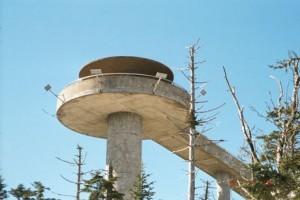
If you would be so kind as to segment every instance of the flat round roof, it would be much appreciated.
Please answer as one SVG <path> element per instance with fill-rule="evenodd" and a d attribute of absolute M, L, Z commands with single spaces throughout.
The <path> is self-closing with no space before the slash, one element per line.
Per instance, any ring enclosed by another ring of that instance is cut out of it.
<path fill-rule="evenodd" d="M 94 61 L 90 63 L 89 63 L 82 68 L 79 73 L 79 78 L 80 78 L 92 75 L 91 74 L 90 70 L 93 69 L 101 69 L 102 73 L 134 73 L 155 76 L 157 72 L 167 74 L 167 79 L 171 81 L 173 81 L 174 78 L 173 73 L 167 66 L 159 62 L 150 59 L 138 57 L 128 56 L 116 56 L 114 57 L 108 57 Z"/>

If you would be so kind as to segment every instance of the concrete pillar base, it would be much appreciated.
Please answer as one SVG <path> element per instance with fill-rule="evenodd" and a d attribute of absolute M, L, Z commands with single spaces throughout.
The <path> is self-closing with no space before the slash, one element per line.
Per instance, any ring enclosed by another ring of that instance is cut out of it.
<path fill-rule="evenodd" d="M 230 179 L 230 175 L 228 173 L 220 171 L 221 172 L 218 172 L 216 176 L 217 178 L 217 200 L 230 200 L 231 198 L 231 193 L 229 184 L 226 182 Z"/>
<path fill-rule="evenodd" d="M 117 191 L 125 194 L 125 198 L 129 198 L 129 189 L 131 189 L 133 184 L 136 180 L 137 175 L 141 173 L 142 151 L 141 133 L 142 127 L 142 120 L 141 116 L 133 113 L 127 112 L 118 112 L 109 115 L 107 119 L 108 121 L 107 146 L 107 151 L 106 164 L 113 168 L 113 174 L 117 177 L 117 181 L 115 186 Z"/>

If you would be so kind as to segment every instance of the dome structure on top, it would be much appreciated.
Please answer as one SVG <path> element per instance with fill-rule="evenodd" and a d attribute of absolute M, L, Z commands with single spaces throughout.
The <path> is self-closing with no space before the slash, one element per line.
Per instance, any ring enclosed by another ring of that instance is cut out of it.
<path fill-rule="evenodd" d="M 125 73 L 142 74 L 151 76 L 155 76 L 157 72 L 167 74 L 167 75 L 166 79 L 172 82 L 174 78 L 173 73 L 167 66 L 159 62 L 150 59 L 138 57 L 128 56 L 116 56 L 114 57 L 108 57 L 91 62 L 86 65 L 80 70 L 79 74 L 79 78 L 81 78 L 92 75 L 90 71 L 92 69 L 101 69 L 101 70 L 103 74 L 108 73 Z"/>

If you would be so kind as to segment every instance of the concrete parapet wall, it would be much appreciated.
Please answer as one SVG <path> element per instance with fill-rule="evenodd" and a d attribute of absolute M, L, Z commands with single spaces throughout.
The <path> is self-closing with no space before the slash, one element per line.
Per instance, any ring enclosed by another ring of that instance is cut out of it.
<path fill-rule="evenodd" d="M 94 94 L 101 93 L 136 93 L 147 94 L 159 96 L 164 98 L 171 99 L 181 104 L 186 108 L 189 104 L 189 96 L 188 92 L 179 87 L 175 86 L 168 81 L 161 80 L 156 90 L 153 92 L 154 87 L 158 80 L 157 78 L 145 76 L 121 75 L 112 75 L 106 76 L 104 75 L 87 79 L 79 80 L 69 85 L 59 94 L 66 102 L 71 100 L 85 95 L 89 95 Z M 57 110 L 64 102 L 59 101 L 57 106 Z"/>

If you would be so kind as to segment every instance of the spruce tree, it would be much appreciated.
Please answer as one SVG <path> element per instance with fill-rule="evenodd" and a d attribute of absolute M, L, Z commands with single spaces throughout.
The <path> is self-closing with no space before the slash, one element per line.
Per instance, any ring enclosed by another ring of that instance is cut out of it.
<path fill-rule="evenodd" d="M 286 74 L 291 76 L 291 83 L 287 83 L 289 87 L 285 88 L 280 80 L 271 76 L 278 84 L 279 92 L 276 102 L 274 100 L 268 108 L 265 119 L 272 124 L 273 124 L 274 128 L 270 133 L 261 135 L 256 138 L 262 141 L 262 152 L 260 152 L 260 162 L 250 166 L 253 170 L 254 179 L 257 180 L 253 185 L 248 185 L 250 191 L 259 199 L 299 199 L 300 195 L 300 129 L 300 117 L 299 94 L 300 83 L 299 68 L 300 56 L 299 58 L 295 52 L 290 52 L 288 59 L 280 61 L 275 65 L 269 66 L 275 70 L 284 70 Z"/>
<path fill-rule="evenodd" d="M 35 188 L 34 189 L 28 188 L 24 188 L 26 187 L 22 184 L 19 184 L 16 188 L 12 188 L 9 192 L 10 194 L 18 200 L 57 200 L 59 199 L 51 198 L 45 198 L 44 195 L 45 190 L 50 190 L 50 189 L 46 187 L 40 182 L 36 181 L 31 185 Z"/>
<path fill-rule="evenodd" d="M 87 180 L 84 180 L 84 187 L 82 191 L 85 192 L 89 193 L 89 200 L 116 200 L 123 200 L 123 198 L 124 194 L 120 193 L 115 189 L 114 184 L 117 179 L 116 177 L 108 176 L 108 180 L 102 175 L 100 171 L 96 171 L 92 173 L 91 174 L 91 178 Z"/>
<path fill-rule="evenodd" d="M 18 200 L 34 200 L 34 198 L 33 198 L 35 195 L 34 191 L 33 191 L 29 188 L 24 188 L 26 187 L 22 184 L 19 184 L 15 189 L 11 189 L 9 192 L 10 194 Z"/>
<path fill-rule="evenodd" d="M 150 174 L 146 174 L 143 165 L 142 167 L 141 174 L 137 176 L 137 179 L 130 191 L 131 200 L 152 200 L 155 193 L 153 190 L 154 188 L 153 186 L 154 182 L 148 182 L 148 178 L 152 175 Z"/>
<path fill-rule="evenodd" d="M 252 108 L 257 114 L 265 120 L 273 125 L 273 130 L 268 133 L 260 131 L 260 135 L 253 139 L 254 135 L 249 127 L 243 114 L 243 108 L 239 106 L 235 91 L 232 88 L 227 78 L 225 69 L 225 77 L 230 91 L 239 111 L 239 115 L 242 126 L 243 133 L 248 144 L 247 153 L 251 155 L 252 161 L 249 165 L 252 170 L 253 175 L 253 179 L 248 181 L 242 186 L 251 194 L 253 199 L 279 199 L 277 200 L 293 199 L 298 200 L 300 196 L 300 115 L 299 94 L 300 84 L 299 67 L 300 59 L 295 52 L 289 52 L 289 58 L 278 62 L 270 67 L 275 70 L 284 70 L 287 76 L 291 76 L 288 83 L 284 84 L 277 77 L 269 76 L 275 80 L 278 86 L 279 94 L 274 101 L 271 95 L 271 102 L 267 106 L 267 113 L 263 114 Z"/>
<path fill-rule="evenodd" d="M 4 180 L 0 174 L 0 200 L 2 200 L 8 198 L 8 194 L 6 190 L 5 191 L 6 185 L 6 183 L 5 185 Z"/>

